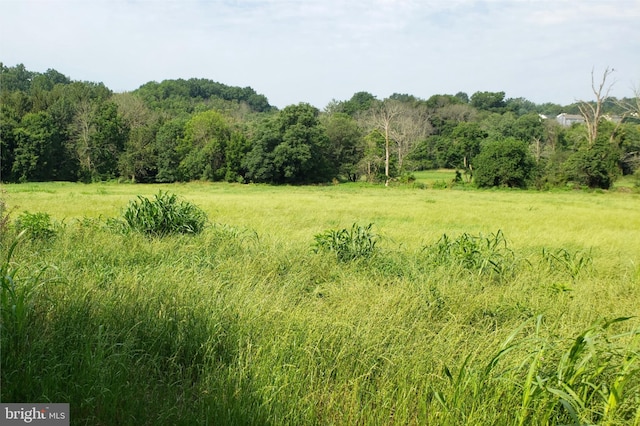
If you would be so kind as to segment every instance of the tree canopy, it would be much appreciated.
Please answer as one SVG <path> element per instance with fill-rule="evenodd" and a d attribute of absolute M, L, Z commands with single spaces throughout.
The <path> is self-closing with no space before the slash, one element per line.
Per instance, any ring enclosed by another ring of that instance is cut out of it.
<path fill-rule="evenodd" d="M 355 92 L 348 100 L 334 100 L 322 111 L 309 104 L 290 105 L 280 110 L 270 105 L 266 97 L 250 87 L 236 87 L 202 78 L 151 81 L 128 93 L 114 93 L 102 83 L 74 80 L 51 68 L 42 73 L 28 70 L 24 65 L 6 66 L 0 63 L 0 179 L 5 182 L 61 180 L 89 182 L 116 179 L 138 182 L 168 182 L 198 180 L 295 184 L 366 180 L 390 183 L 418 169 L 451 168 L 464 172 L 477 186 L 535 186 L 540 188 L 569 184 L 608 189 L 621 174 L 635 174 L 640 167 L 640 128 L 638 92 L 629 98 L 617 99 L 608 95 L 609 68 L 592 86 L 596 99 L 563 106 L 551 103 L 537 104 L 523 98 L 507 98 L 504 91 L 446 94 L 435 94 L 423 99 L 413 94 L 394 93 L 383 100 L 366 91 Z M 560 113 L 581 114 L 583 118 L 570 125 L 555 119 Z"/>

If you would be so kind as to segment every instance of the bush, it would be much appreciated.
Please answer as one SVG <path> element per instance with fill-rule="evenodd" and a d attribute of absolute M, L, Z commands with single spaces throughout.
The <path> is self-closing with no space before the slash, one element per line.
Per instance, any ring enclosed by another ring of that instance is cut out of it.
<path fill-rule="evenodd" d="M 137 200 L 132 200 L 123 214 L 124 219 L 128 228 L 148 235 L 161 237 L 171 234 L 198 234 L 203 230 L 207 220 L 206 213 L 198 207 L 191 203 L 179 200 L 175 194 L 164 193 L 160 190 L 153 201 L 139 195 Z"/>
<path fill-rule="evenodd" d="M 338 260 L 345 262 L 355 260 L 361 258 L 367 258 L 373 255 L 375 251 L 378 238 L 371 230 L 372 224 L 363 227 L 354 223 L 350 230 L 345 229 L 337 230 L 327 230 L 322 233 L 315 235 L 314 251 L 317 253 L 321 251 L 332 252 L 336 254 Z"/>

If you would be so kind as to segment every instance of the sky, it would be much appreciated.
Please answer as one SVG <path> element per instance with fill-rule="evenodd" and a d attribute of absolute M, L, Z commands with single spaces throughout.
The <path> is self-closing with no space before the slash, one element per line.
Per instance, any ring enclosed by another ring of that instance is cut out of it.
<path fill-rule="evenodd" d="M 631 96 L 640 85 L 640 0 L 240 0 L 0 0 L 0 60 L 6 67 L 23 63 L 28 70 L 42 72 L 52 68 L 75 80 L 101 82 L 116 92 L 131 91 L 152 80 L 204 78 L 232 86 L 251 87 L 279 108 L 305 101 L 323 110 L 332 100 L 348 100 L 356 92 L 367 91 L 381 100 L 397 92 L 426 99 L 435 94 L 474 93 L 478 91 L 505 91 L 507 99 L 522 97 L 539 104 L 549 102 L 565 105 L 581 100 L 593 100 L 592 73 L 598 84 L 606 67 L 616 69 L 607 82 L 612 83 L 610 95 L 618 97 Z"/>

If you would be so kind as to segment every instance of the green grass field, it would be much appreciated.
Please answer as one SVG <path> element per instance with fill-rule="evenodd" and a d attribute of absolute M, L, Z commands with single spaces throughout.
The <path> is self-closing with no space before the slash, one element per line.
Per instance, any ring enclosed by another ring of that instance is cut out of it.
<path fill-rule="evenodd" d="M 12 225 L 2 235 L 2 402 L 70 402 L 73 424 L 221 424 L 373 424 L 460 425 L 585 424 L 640 425 L 640 195 L 632 193 L 542 192 L 503 190 L 418 189 L 410 186 L 381 187 L 362 184 L 304 187 L 193 183 L 181 185 L 145 185 L 37 183 L 2 186 L 13 224 L 24 212 L 49 214 L 52 234 L 25 234 L 10 253 L 17 231 Z M 156 238 L 116 230 L 107 219 L 119 217 L 136 196 L 152 197 L 162 189 L 203 208 L 211 222 L 200 235 Z M 330 251 L 313 251 L 315 236 L 329 230 L 350 229 L 353 224 L 372 225 L 376 245 L 373 254 L 343 261 Z M 422 182 L 451 181 L 451 172 L 415 176 Z"/>

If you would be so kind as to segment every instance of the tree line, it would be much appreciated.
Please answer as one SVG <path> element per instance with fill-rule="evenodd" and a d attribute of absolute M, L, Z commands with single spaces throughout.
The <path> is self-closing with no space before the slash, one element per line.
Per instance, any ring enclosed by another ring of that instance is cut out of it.
<path fill-rule="evenodd" d="M 425 100 L 408 94 L 394 94 L 382 100 L 367 92 L 356 92 L 349 100 L 333 101 L 322 110 L 303 102 L 280 110 L 270 105 L 266 97 L 249 87 L 233 87 L 205 79 L 181 79 L 147 83 L 132 92 L 115 93 L 101 83 L 74 81 L 52 68 L 43 73 L 26 70 L 25 65 L 7 66 L 0 63 L 0 177 L 3 182 L 53 181 L 57 180 L 90 182 L 116 179 L 138 182 L 182 182 L 196 180 L 282 184 L 303 184 L 346 181 L 390 182 L 409 178 L 413 171 L 440 168 L 458 169 L 457 180 L 482 187 L 501 186 L 546 188 L 571 184 L 608 189 L 620 175 L 636 173 L 640 168 L 640 129 L 638 92 L 634 97 L 617 99 L 608 95 L 609 68 L 593 85 L 594 100 L 562 106 L 550 103 L 536 104 L 523 98 L 506 98 L 504 92 L 437 94 Z M 561 113 L 571 114 L 574 124 L 560 123 L 556 118 Z"/>

